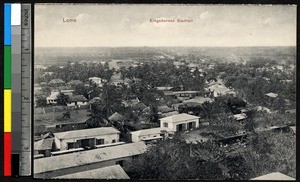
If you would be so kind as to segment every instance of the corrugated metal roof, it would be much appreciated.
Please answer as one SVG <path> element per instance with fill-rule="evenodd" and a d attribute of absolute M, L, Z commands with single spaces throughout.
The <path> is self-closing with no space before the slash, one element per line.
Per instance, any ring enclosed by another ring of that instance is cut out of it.
<path fill-rule="evenodd" d="M 79 130 L 75 130 L 63 132 L 54 133 L 55 136 L 60 139 L 80 138 L 84 137 L 97 136 L 111 134 L 116 134 L 121 132 L 112 127 L 98 127 L 100 128 L 85 129 Z"/>
<path fill-rule="evenodd" d="M 143 153 L 148 149 L 144 142 L 138 142 L 136 143 L 130 143 L 121 145 L 102 148 L 89 150 L 67 154 L 37 159 L 34 160 L 34 173 L 36 174 L 46 172 L 68 168 L 84 165 L 88 165 L 93 163 L 97 163 L 105 161 L 138 155 Z"/>
<path fill-rule="evenodd" d="M 130 179 L 129 177 L 120 165 L 112 165 L 114 166 L 109 166 L 95 169 L 86 171 L 83 171 L 75 173 L 64 175 L 55 177 L 53 178 L 62 179 Z"/>

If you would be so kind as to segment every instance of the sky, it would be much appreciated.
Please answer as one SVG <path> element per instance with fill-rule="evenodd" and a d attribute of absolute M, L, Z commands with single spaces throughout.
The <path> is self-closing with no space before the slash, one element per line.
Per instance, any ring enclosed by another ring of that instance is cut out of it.
<path fill-rule="evenodd" d="M 35 47 L 116 47 L 139 46 L 201 46 L 205 47 L 250 46 L 296 46 L 296 6 L 288 5 L 177 5 L 132 5 L 78 4 L 35 4 Z M 150 19 L 174 19 L 176 22 L 164 22 L 160 23 L 150 22 Z M 188 19 L 193 22 L 182 22 L 178 23 L 176 19 Z M 62 22 L 67 19 L 76 19 L 76 22 Z"/>

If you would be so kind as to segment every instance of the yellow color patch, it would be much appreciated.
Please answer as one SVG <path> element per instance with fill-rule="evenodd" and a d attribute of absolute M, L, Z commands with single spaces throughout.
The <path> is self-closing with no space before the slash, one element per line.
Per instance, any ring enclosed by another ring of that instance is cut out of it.
<path fill-rule="evenodd" d="M 4 92 L 4 132 L 11 132 L 11 125 L 12 119 L 11 121 L 12 111 L 12 103 L 11 90 L 5 89 Z"/>

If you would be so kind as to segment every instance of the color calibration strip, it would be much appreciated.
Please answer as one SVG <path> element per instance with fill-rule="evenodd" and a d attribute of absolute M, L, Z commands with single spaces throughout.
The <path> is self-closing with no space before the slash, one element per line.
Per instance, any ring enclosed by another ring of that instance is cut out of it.
<path fill-rule="evenodd" d="M 12 100 L 11 89 L 11 4 L 4 4 L 4 176 L 11 176 L 11 147 L 12 149 L 11 142 L 11 114 L 12 116 L 11 107 Z"/>
<path fill-rule="evenodd" d="M 18 176 L 19 166 L 19 157 L 21 150 L 21 90 L 17 87 L 20 87 L 21 83 L 21 4 L 13 4 L 5 3 L 4 6 L 4 176 Z"/>

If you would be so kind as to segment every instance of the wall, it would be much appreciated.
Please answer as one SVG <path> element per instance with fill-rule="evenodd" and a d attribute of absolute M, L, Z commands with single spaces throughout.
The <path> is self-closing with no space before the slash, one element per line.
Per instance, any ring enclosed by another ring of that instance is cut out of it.
<path fill-rule="evenodd" d="M 173 129 L 171 130 L 176 131 L 176 125 L 180 124 L 184 124 L 182 123 L 186 124 L 190 122 L 196 122 L 196 123 L 195 127 L 198 128 L 199 126 L 199 119 L 190 119 L 192 120 L 187 120 L 174 123 L 169 122 L 168 124 L 168 128 Z M 161 121 L 161 127 L 163 127 L 163 123 L 168 121 L 164 120 L 161 120 L 160 123 Z"/>
<path fill-rule="evenodd" d="M 61 146 L 60 145 L 60 150 L 67 150 L 68 148 L 68 143 L 71 142 L 77 142 L 75 141 L 84 139 L 89 138 L 104 139 L 104 144 L 112 143 L 112 140 L 116 140 L 117 143 L 119 140 L 119 134 L 110 134 L 108 135 L 93 136 L 85 137 L 70 139 L 66 139 L 62 140 L 60 144 Z"/>
<path fill-rule="evenodd" d="M 135 135 L 131 135 L 132 139 L 132 142 L 137 142 L 142 141 L 142 139 L 151 137 L 160 136 L 160 134 L 162 133 L 159 132 L 155 133 L 147 135 L 139 135 L 141 136 Z"/>

